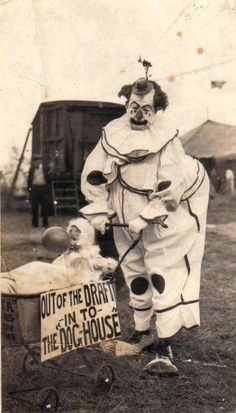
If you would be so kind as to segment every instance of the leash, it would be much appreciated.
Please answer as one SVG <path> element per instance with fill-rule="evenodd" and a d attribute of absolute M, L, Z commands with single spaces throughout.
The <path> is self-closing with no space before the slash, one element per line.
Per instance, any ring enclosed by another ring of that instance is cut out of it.
<path fill-rule="evenodd" d="M 125 258 L 129 253 L 132 249 L 134 249 L 141 239 L 142 237 L 142 232 L 141 230 L 138 236 L 127 250 L 119 260 L 117 265 L 116 270 L 121 267 L 121 265 Z M 119 227 L 128 228 L 129 226 L 128 224 L 122 223 L 123 224 L 115 223 L 107 223 L 106 226 L 109 227 Z"/>

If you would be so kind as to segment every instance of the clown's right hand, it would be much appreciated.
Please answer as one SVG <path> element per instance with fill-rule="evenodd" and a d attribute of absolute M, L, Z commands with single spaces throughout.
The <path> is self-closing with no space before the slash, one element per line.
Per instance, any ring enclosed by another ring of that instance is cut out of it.
<path fill-rule="evenodd" d="M 110 221 L 109 220 L 105 214 L 100 214 L 91 220 L 91 223 L 95 230 L 97 230 L 102 233 L 100 234 L 105 234 L 105 232 L 107 228 L 107 223 L 108 225 Z"/>
<path fill-rule="evenodd" d="M 139 217 L 129 222 L 129 228 L 130 232 L 131 232 L 135 235 L 137 235 L 144 229 L 148 226 L 148 223 L 145 221 L 140 217 Z"/>

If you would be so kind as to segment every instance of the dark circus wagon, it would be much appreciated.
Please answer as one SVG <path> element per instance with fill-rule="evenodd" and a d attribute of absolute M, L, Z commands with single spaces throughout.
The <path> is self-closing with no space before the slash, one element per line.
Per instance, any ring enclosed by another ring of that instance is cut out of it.
<path fill-rule="evenodd" d="M 78 209 L 79 203 L 83 202 L 79 189 L 80 185 L 80 176 L 86 158 L 96 145 L 100 137 L 102 128 L 110 121 L 123 115 L 126 108 L 122 105 L 113 103 L 90 101 L 55 101 L 41 104 L 32 122 L 32 159 L 42 156 L 44 168 L 51 170 L 52 180 L 52 199 L 55 213 L 64 209 Z"/>

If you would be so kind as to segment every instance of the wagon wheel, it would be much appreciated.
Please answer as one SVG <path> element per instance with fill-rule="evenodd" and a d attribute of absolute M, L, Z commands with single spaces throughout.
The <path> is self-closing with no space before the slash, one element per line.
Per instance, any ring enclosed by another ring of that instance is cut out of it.
<path fill-rule="evenodd" d="M 42 367 L 39 360 L 39 356 L 36 352 L 33 357 L 32 354 L 28 353 L 27 353 L 24 358 L 23 363 L 23 371 L 28 374 L 31 375 L 39 372 L 39 369 L 40 371 Z"/>
<path fill-rule="evenodd" d="M 55 388 L 51 387 L 45 387 L 41 392 L 39 396 L 39 406 L 42 411 L 45 412 L 57 411 L 59 404 L 59 397 L 57 392 Z"/>
<path fill-rule="evenodd" d="M 108 393 L 110 390 L 113 383 L 115 379 L 115 376 L 113 368 L 109 365 L 103 365 L 98 371 L 96 375 L 94 387 L 95 393 L 101 394 L 102 393 Z"/>

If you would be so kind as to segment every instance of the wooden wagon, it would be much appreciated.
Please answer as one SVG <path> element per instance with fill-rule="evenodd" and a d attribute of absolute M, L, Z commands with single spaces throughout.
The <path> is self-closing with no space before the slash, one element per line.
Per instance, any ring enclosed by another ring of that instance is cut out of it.
<path fill-rule="evenodd" d="M 41 104 L 32 122 L 32 159 L 41 155 L 44 167 L 52 172 L 52 199 L 55 213 L 63 209 L 78 209 L 79 205 L 83 200 L 79 190 L 80 186 L 80 176 L 86 158 L 96 145 L 101 135 L 102 127 L 114 119 L 123 115 L 125 111 L 125 106 L 113 103 L 89 101 L 55 101 Z"/>

